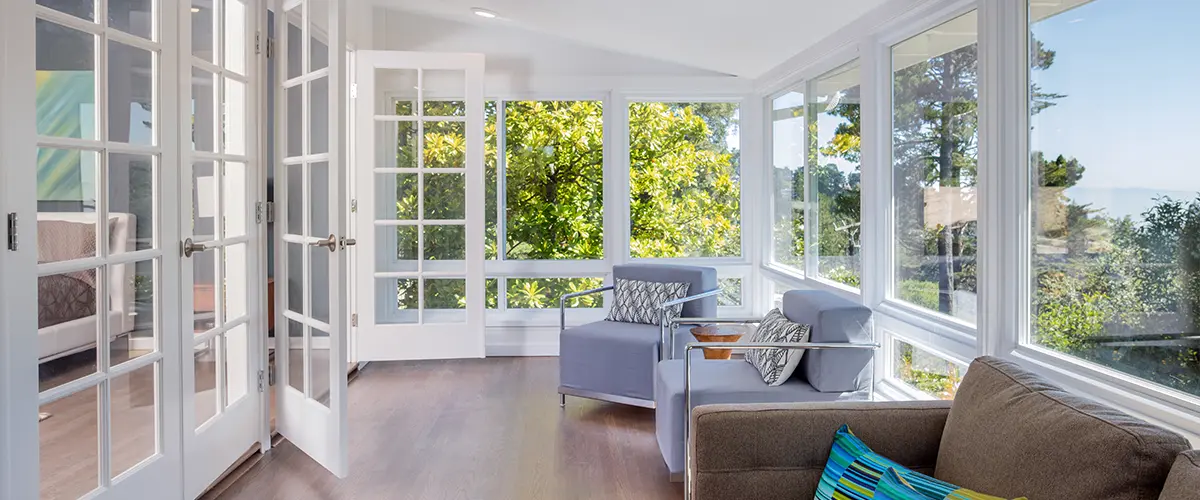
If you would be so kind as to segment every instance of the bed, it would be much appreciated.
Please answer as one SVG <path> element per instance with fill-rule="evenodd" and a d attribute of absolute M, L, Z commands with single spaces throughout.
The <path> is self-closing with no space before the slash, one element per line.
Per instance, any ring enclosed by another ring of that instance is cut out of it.
<path fill-rule="evenodd" d="M 41 276 L 38 283 L 39 323 L 38 338 L 40 363 L 94 348 L 97 337 L 97 299 L 99 281 L 94 270 Z M 95 234 L 97 214 L 82 212 L 38 212 L 38 263 L 63 261 L 95 256 Z M 134 331 L 134 263 L 110 265 L 108 269 L 109 310 L 104 316 L 109 325 L 110 340 Z M 134 249 L 135 216 L 127 213 L 110 213 L 109 218 L 109 255 L 128 252 Z"/>

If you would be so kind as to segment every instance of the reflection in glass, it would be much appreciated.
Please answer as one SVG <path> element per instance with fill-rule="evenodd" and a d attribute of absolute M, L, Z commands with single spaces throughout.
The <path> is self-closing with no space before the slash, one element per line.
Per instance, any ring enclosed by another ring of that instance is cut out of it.
<path fill-rule="evenodd" d="M 36 44 L 38 48 L 36 86 L 37 133 L 44 136 L 94 139 L 98 139 L 97 118 L 98 120 L 94 47 L 96 42 L 93 35 L 38 18 L 36 22 Z M 92 10 L 92 2 L 79 2 L 88 4 L 86 8 L 74 9 L 79 13 L 86 13 L 90 17 Z M 66 4 L 62 2 L 53 2 L 61 8 L 66 8 Z"/>
<path fill-rule="evenodd" d="M 155 112 L 153 105 L 155 100 L 154 67 L 154 56 L 151 52 L 109 40 L 108 45 L 108 132 L 110 141 L 142 145 L 153 145 L 156 141 L 154 134 Z"/>
<path fill-rule="evenodd" d="M 791 267 L 800 272 L 804 271 L 804 180 L 805 176 L 804 167 L 807 148 L 804 142 L 806 124 L 804 94 L 799 92 L 789 92 L 773 100 L 771 119 L 773 139 L 772 143 L 773 173 L 773 261 Z"/>
<path fill-rule="evenodd" d="M 809 85 L 807 114 L 809 138 L 807 162 L 811 181 L 810 194 L 816 201 L 810 211 L 817 241 L 811 242 L 817 255 L 817 276 L 854 288 L 859 288 L 861 279 L 861 184 L 861 153 L 860 70 L 857 60 L 818 77 Z"/>

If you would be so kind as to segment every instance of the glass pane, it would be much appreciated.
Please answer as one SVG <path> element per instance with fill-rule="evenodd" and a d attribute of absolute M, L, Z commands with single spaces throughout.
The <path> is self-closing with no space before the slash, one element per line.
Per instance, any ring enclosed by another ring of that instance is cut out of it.
<path fill-rule="evenodd" d="M 246 153 L 246 143 L 248 111 L 246 97 L 246 85 L 233 79 L 224 78 L 225 100 L 223 116 L 223 144 L 225 153 L 233 155 L 242 155 Z"/>
<path fill-rule="evenodd" d="M 217 198 L 216 179 L 214 171 L 214 161 L 201 161 L 193 164 L 192 175 L 192 228 L 194 241 L 207 241 L 216 239 L 216 214 Z"/>
<path fill-rule="evenodd" d="M 37 131 L 39 135 L 88 139 L 98 139 L 97 123 L 98 113 L 96 106 L 95 39 L 93 35 L 72 29 L 38 18 L 36 22 L 36 93 Z M 67 2 L 53 2 L 56 9 L 86 12 L 90 18 L 93 3 L 89 1 L 85 8 L 68 9 Z"/>
<path fill-rule="evenodd" d="M 375 188 L 376 192 L 376 220 L 416 220 L 418 212 L 417 174 L 376 174 Z"/>
<path fill-rule="evenodd" d="M 376 122 L 378 136 L 377 141 L 377 154 L 376 167 L 381 168 L 417 168 L 417 134 L 418 124 L 414 122 L 398 122 L 387 121 L 383 122 Z"/>
<path fill-rule="evenodd" d="M 153 9 L 154 0 L 109 0 L 108 5 L 108 25 L 121 31 L 147 39 L 151 38 L 155 21 Z"/>
<path fill-rule="evenodd" d="M 945 359 L 897 338 L 894 347 L 893 376 L 913 388 L 942 400 L 953 400 L 956 392 L 967 369 L 966 365 Z"/>
<path fill-rule="evenodd" d="M 638 102 L 629 105 L 630 169 L 631 256 L 637 258 L 724 257 L 741 255 L 740 204 L 740 167 L 739 104 L 729 102 L 695 103 L 654 103 Z"/>
<path fill-rule="evenodd" d="M 50 337 L 39 338 L 39 391 L 45 391 L 91 374 L 97 371 L 95 344 L 99 336 L 96 314 L 99 307 L 97 289 L 97 269 L 43 276 L 38 277 L 38 329 L 53 328 L 63 333 L 62 338 L 66 343 L 50 341 Z M 72 351 L 82 351 L 72 355 Z"/>
<path fill-rule="evenodd" d="M 217 260 L 220 255 L 220 251 L 210 251 L 194 253 L 191 258 L 193 270 L 193 293 L 194 333 L 198 335 L 206 332 L 218 326 L 217 298 L 215 289 Z"/>
<path fill-rule="evenodd" d="M 423 102 L 423 113 L 425 116 L 440 117 L 458 116 L 466 117 L 466 102 L 461 100 L 457 101 L 431 101 L 427 100 Z"/>
<path fill-rule="evenodd" d="M 57 401 L 40 406 L 38 430 L 40 453 L 40 498 L 76 499 L 99 487 L 98 472 L 99 468 L 98 439 L 99 426 L 98 389 L 93 386 Z"/>
<path fill-rule="evenodd" d="M 330 319 L 329 315 L 330 307 L 330 293 L 331 289 L 330 278 L 330 262 L 332 253 L 324 247 L 314 247 L 310 246 L 311 264 L 310 286 L 311 298 L 311 316 L 318 321 L 328 323 Z"/>
<path fill-rule="evenodd" d="M 449 219 L 463 220 L 467 217 L 465 213 L 466 193 L 466 183 L 465 174 L 436 174 L 426 173 L 424 177 L 424 219 L 442 220 Z"/>
<path fill-rule="evenodd" d="M 247 189 L 247 175 L 245 163 L 237 162 L 225 162 L 223 180 L 224 184 L 223 203 L 223 213 L 225 238 L 232 238 L 246 235 L 250 205 Z"/>
<path fill-rule="evenodd" d="M 1030 7 L 1030 96 L 1031 262 L 1033 343 L 1194 396 L 1200 396 L 1200 252 L 1200 163 L 1192 146 L 1200 132 L 1196 116 L 1200 101 L 1194 87 L 1200 34 L 1190 21 L 1200 15 L 1200 3 L 1174 2 L 1150 8 L 1119 1 L 1098 0 L 1067 10 L 1052 4 Z"/>
<path fill-rule="evenodd" d="M 287 182 L 286 219 L 287 234 L 298 235 L 305 235 L 303 223 L 305 206 L 304 179 L 304 170 L 303 165 L 288 165 L 286 174 Z"/>
<path fill-rule="evenodd" d="M 300 323 L 288 319 L 287 324 L 287 337 L 289 341 L 288 358 L 288 385 L 293 388 L 303 393 L 304 389 L 304 384 L 303 380 L 305 367 L 303 351 L 304 326 Z"/>
<path fill-rule="evenodd" d="M 108 126 L 109 140 L 140 145 L 151 145 L 155 143 L 154 130 L 155 119 L 153 105 L 155 97 L 154 80 L 154 57 L 151 52 L 109 40 L 108 53 L 108 95 Z"/>
<path fill-rule="evenodd" d="M 97 256 L 98 233 L 96 209 L 99 159 L 98 153 L 58 149 L 39 148 L 37 154 L 37 182 L 38 218 L 37 225 L 38 263 L 46 263 L 87 258 Z M 117 221 L 110 221 L 108 228 L 111 234 L 116 228 Z"/>
<path fill-rule="evenodd" d="M 224 350 L 225 374 L 224 380 L 225 384 L 227 407 L 232 406 L 249 393 L 251 380 L 249 349 L 248 326 L 244 324 L 233 328 L 223 336 L 222 346 Z"/>
<path fill-rule="evenodd" d="M 157 262 L 152 259 L 133 263 L 110 265 L 109 270 L 110 282 L 114 284 L 109 287 L 110 310 L 108 323 L 110 336 L 128 336 L 126 341 L 111 343 L 111 354 L 110 365 L 115 366 L 127 360 L 134 359 L 155 352 L 159 329 L 155 315 L 155 303 L 159 295 L 160 291 L 155 281 Z"/>
<path fill-rule="evenodd" d="M 603 278 L 506 278 L 506 306 L 511 309 L 532 309 L 557 308 L 562 295 L 603 287 Z M 603 308 L 603 293 L 597 293 L 573 298 L 567 301 L 567 308 Z"/>
<path fill-rule="evenodd" d="M 741 278 L 720 278 L 718 283 L 721 290 L 718 300 L 718 306 L 727 307 L 742 306 L 743 287 Z"/>
<path fill-rule="evenodd" d="M 462 279 L 424 279 L 424 291 L 425 309 L 466 309 L 466 281 Z"/>
<path fill-rule="evenodd" d="M 486 101 L 484 108 L 485 115 L 484 120 L 485 131 L 484 136 L 485 145 L 484 149 L 485 185 L 485 259 L 493 260 L 497 258 L 499 247 L 498 235 L 497 235 L 499 192 L 497 160 L 497 141 L 496 124 L 497 118 L 496 101 Z M 489 290 L 495 289 L 489 286 Z"/>
<path fill-rule="evenodd" d="M 461 101 L 466 95 L 466 80 L 465 71 L 459 70 L 426 69 L 421 71 L 421 91 L 423 103 L 423 115 L 428 116 L 460 116 L 453 114 L 456 106 L 461 107 L 463 115 L 465 117 L 465 105 Z"/>
<path fill-rule="evenodd" d="M 199 69 L 193 68 L 191 84 L 192 92 L 192 146 L 194 150 L 211 152 L 215 152 L 216 124 L 215 120 L 216 112 L 216 97 L 215 76 L 211 73 Z"/>
<path fill-rule="evenodd" d="M 37 0 L 36 4 L 86 20 L 91 21 L 95 20 L 95 0 Z"/>
<path fill-rule="evenodd" d="M 157 436 L 160 425 L 158 421 L 159 407 L 156 377 L 159 361 L 114 378 L 110 383 L 111 439 L 111 473 L 114 478 L 156 454 L 158 450 Z"/>
<path fill-rule="evenodd" d="M 376 285 L 375 298 L 376 324 L 405 324 L 416 323 L 418 319 L 418 279 L 409 279 L 384 278 L 375 280 Z"/>
<path fill-rule="evenodd" d="M 506 236 L 504 254 L 507 259 L 549 260 L 554 259 L 603 259 L 603 107 L 601 101 L 522 101 L 505 103 L 505 128 L 506 194 L 505 198 Z M 550 220 L 571 222 L 559 224 Z M 551 220 L 547 214 L 555 214 Z"/>
<path fill-rule="evenodd" d="M 773 248 L 772 261 L 795 269 L 801 273 L 804 269 L 804 190 L 806 147 L 804 139 L 806 133 L 805 102 L 803 93 L 792 91 L 774 99 L 772 108 L 773 208 Z"/>
<path fill-rule="evenodd" d="M 375 272 L 415 272 L 418 268 L 417 262 L 420 258 L 418 254 L 419 245 L 418 234 L 419 226 L 379 226 L 375 227 L 377 251 Z"/>
<path fill-rule="evenodd" d="M 308 154 L 317 154 L 329 152 L 329 133 L 330 129 L 329 114 L 329 76 L 319 78 L 308 83 L 309 87 L 310 138 Z"/>
<path fill-rule="evenodd" d="M 415 112 L 413 111 L 414 101 L 398 99 L 394 101 L 394 108 L 393 110 L 395 115 L 406 116 L 410 116 Z"/>
<path fill-rule="evenodd" d="M 113 247 L 111 252 L 115 254 L 153 248 L 155 240 L 154 235 L 155 189 L 154 166 L 155 158 L 148 155 L 111 153 L 109 157 L 108 174 L 109 191 L 108 208 L 110 221 L 116 220 L 111 237 Z"/>
<path fill-rule="evenodd" d="M 302 60 L 303 60 L 304 49 L 303 31 L 301 27 L 301 10 L 298 3 L 296 8 L 286 12 L 288 26 L 286 36 L 287 58 L 286 63 L 287 69 L 286 74 L 288 79 L 298 78 L 303 72 Z"/>
<path fill-rule="evenodd" d="M 304 140 L 303 129 L 304 118 L 303 113 L 304 106 L 303 91 L 304 85 L 299 85 L 285 89 L 287 105 L 285 109 L 287 122 L 286 157 L 297 157 L 303 155 Z"/>
<path fill-rule="evenodd" d="M 332 360 L 330 354 L 330 340 L 328 332 L 323 331 L 313 328 L 311 332 L 312 337 L 311 342 L 310 357 L 307 361 L 310 371 L 310 384 L 309 397 L 326 406 L 329 406 L 329 395 Z M 344 369 L 345 365 L 344 361 L 338 364 Z"/>
<path fill-rule="evenodd" d="M 224 268 L 223 272 L 224 284 L 222 291 L 224 300 L 222 306 L 224 313 L 224 322 L 230 322 L 238 319 L 248 314 L 248 303 L 250 299 L 248 291 L 248 285 L 250 277 L 248 263 L 247 244 L 236 244 L 224 248 L 222 252 L 224 259 Z"/>
<path fill-rule="evenodd" d="M 420 85 L 417 69 L 384 69 L 380 68 L 375 70 L 376 88 L 381 89 L 388 89 L 388 104 L 386 108 L 381 110 L 380 114 L 388 115 L 411 116 L 415 114 L 417 109 L 415 103 Z"/>
<path fill-rule="evenodd" d="M 217 414 L 219 404 L 216 386 L 217 360 L 216 339 L 197 344 L 194 348 L 194 391 L 195 419 L 194 424 L 197 429 L 201 427 Z"/>
<path fill-rule="evenodd" d="M 465 168 L 466 155 L 465 122 L 425 122 L 424 127 L 424 168 Z"/>
<path fill-rule="evenodd" d="M 465 237 L 465 227 L 460 225 L 437 225 L 424 227 L 423 260 L 464 260 L 466 252 Z"/>
<path fill-rule="evenodd" d="M 331 232 L 329 217 L 329 187 L 334 180 L 329 174 L 328 162 L 320 162 L 309 165 L 310 179 L 310 197 L 308 201 L 308 208 L 310 215 L 310 228 L 309 235 L 321 238 L 327 237 Z"/>
<path fill-rule="evenodd" d="M 216 16 L 213 9 L 215 2 L 211 0 L 192 0 L 190 10 L 192 29 L 192 55 L 208 62 L 216 62 L 214 56 L 216 52 L 217 38 Z"/>
<path fill-rule="evenodd" d="M 287 266 L 288 270 L 287 277 L 288 281 L 287 286 L 287 310 L 303 314 L 305 310 L 304 304 L 303 275 L 304 264 L 303 259 L 305 245 L 293 243 L 287 243 Z"/>
<path fill-rule="evenodd" d="M 247 40 L 246 29 L 247 17 L 245 4 L 240 0 L 224 0 L 225 17 L 224 38 L 225 45 L 224 56 L 224 67 L 237 73 L 246 73 L 246 64 Z"/>
<path fill-rule="evenodd" d="M 976 296 L 977 208 L 977 89 L 976 12 L 971 12 L 892 47 L 893 82 L 892 151 L 894 194 L 895 293 L 900 300 L 971 323 L 975 322 Z"/>
<path fill-rule="evenodd" d="M 308 7 L 309 39 L 307 43 L 309 48 L 309 73 L 328 67 L 329 49 L 325 42 L 328 31 L 327 20 L 332 18 L 330 11 L 330 3 L 326 0 L 307 0 Z"/>
<path fill-rule="evenodd" d="M 809 142 L 808 161 L 814 197 L 817 201 L 813 215 L 817 240 L 814 245 L 817 255 L 817 276 L 854 288 L 859 288 L 861 279 L 861 185 L 861 155 L 860 70 L 858 62 L 854 61 L 821 76 L 808 86 L 809 130 L 815 140 Z"/>
<path fill-rule="evenodd" d="M 499 298 L 500 279 L 496 278 L 487 278 L 485 281 L 485 299 L 487 309 L 498 309 Z"/>

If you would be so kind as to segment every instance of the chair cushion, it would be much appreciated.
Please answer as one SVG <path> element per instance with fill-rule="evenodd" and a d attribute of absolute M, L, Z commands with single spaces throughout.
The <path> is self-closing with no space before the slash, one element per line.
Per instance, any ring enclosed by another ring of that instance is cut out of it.
<path fill-rule="evenodd" d="M 689 283 L 689 295 L 693 295 L 717 288 L 717 273 L 715 269 L 710 267 L 692 266 L 669 264 L 625 264 L 614 266 L 612 274 L 614 281 L 618 278 L 660 282 L 684 282 Z M 717 317 L 717 297 L 713 296 L 687 302 L 683 305 L 681 316 L 692 318 Z"/>
<path fill-rule="evenodd" d="M 809 290 L 792 290 L 784 294 L 781 310 L 788 320 L 796 323 L 813 325 L 808 342 L 821 343 L 866 343 L 872 341 L 872 311 L 865 306 L 825 291 Z M 798 372 L 817 390 L 825 392 L 841 392 L 863 390 L 869 386 L 871 379 L 871 368 L 874 351 L 865 349 L 838 349 L 807 352 L 801 360 Z"/>
<path fill-rule="evenodd" d="M 606 317 L 607 321 L 658 325 L 663 323 L 663 314 L 659 307 L 662 303 L 683 298 L 688 295 L 690 284 L 685 282 L 657 282 L 616 278 L 614 283 L 613 302 Z M 678 318 L 683 306 L 683 304 L 667 307 L 666 313 L 668 322 Z"/>
<path fill-rule="evenodd" d="M 1116 410 L 1071 394 L 1010 362 L 991 357 L 980 357 L 972 363 L 958 390 L 944 430 L 934 475 L 939 479 L 996 495 L 1013 496 L 1027 494 L 1036 500 L 1044 498 L 1086 498 L 1118 500 L 1157 500 L 1177 455 L 1189 447 L 1188 441 L 1179 435 L 1139 420 Z"/>
<path fill-rule="evenodd" d="M 862 498 L 890 498 L 894 500 L 908 500 L 951 499 L 1002 500 L 995 497 L 981 494 L 913 471 L 888 458 L 874 452 L 846 426 L 842 425 L 835 433 L 830 455 L 813 500 L 855 499 Z M 895 481 L 887 482 L 883 480 L 889 470 L 896 476 Z M 884 482 L 885 495 L 881 497 L 876 489 Z"/>
<path fill-rule="evenodd" d="M 824 393 L 817 391 L 805 382 L 794 377 L 779 386 L 770 386 L 764 383 L 758 371 L 742 359 L 712 360 L 693 357 L 691 387 L 693 408 L 700 405 L 734 403 L 813 402 L 824 402 L 850 400 L 865 400 L 869 396 L 866 391 L 846 393 Z M 663 457 L 671 473 L 677 474 L 683 471 L 684 457 L 684 406 L 685 364 L 683 358 L 659 362 L 655 386 L 656 416 L 656 434 Z"/>
<path fill-rule="evenodd" d="M 772 386 L 779 386 L 789 379 L 796 370 L 806 350 L 777 348 L 779 349 L 753 349 L 745 351 L 745 360 L 758 370 L 764 382 Z M 771 343 L 781 342 L 794 343 L 807 342 L 812 326 L 790 322 L 777 307 L 768 312 L 751 337 L 749 341 Z"/>
<path fill-rule="evenodd" d="M 1160 500 L 1200 500 L 1200 450 L 1194 450 L 1178 454 L 1160 497 Z"/>
<path fill-rule="evenodd" d="M 660 330 L 658 326 L 607 321 L 600 321 L 566 329 L 560 336 L 560 385 L 575 389 L 603 394 L 647 400 L 652 400 L 654 396 L 654 368 L 659 359 Z"/>

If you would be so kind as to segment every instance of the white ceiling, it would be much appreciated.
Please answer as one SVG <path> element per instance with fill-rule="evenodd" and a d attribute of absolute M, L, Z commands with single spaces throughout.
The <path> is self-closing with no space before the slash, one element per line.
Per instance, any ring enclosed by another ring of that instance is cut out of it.
<path fill-rule="evenodd" d="M 604 49 L 658 59 L 712 71 L 750 78 L 756 77 L 819 41 L 885 1 L 880 0 L 487 0 L 372 0 L 377 5 L 457 21 L 479 24 L 501 24 L 560 37 Z M 481 7 L 498 13 L 502 18 L 491 20 L 472 15 L 471 7 Z"/>

